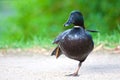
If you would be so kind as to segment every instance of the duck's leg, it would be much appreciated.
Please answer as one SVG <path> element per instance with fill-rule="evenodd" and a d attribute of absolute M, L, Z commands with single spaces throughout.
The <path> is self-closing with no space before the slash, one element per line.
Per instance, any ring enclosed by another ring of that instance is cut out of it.
<path fill-rule="evenodd" d="M 80 68 L 82 64 L 82 62 L 79 62 L 77 70 L 72 74 L 66 75 L 69 76 L 78 76 L 78 73 Z"/>

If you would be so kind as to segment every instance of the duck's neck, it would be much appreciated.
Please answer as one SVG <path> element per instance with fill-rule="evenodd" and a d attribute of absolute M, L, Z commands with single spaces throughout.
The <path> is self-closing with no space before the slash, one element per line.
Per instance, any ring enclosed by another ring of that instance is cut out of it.
<path fill-rule="evenodd" d="M 74 28 L 79 28 L 81 26 L 74 26 Z"/>
<path fill-rule="evenodd" d="M 81 26 L 74 26 L 74 28 L 79 28 L 83 26 Z"/>
<path fill-rule="evenodd" d="M 74 28 L 81 28 L 79 27 L 85 28 L 82 26 L 74 26 Z"/>

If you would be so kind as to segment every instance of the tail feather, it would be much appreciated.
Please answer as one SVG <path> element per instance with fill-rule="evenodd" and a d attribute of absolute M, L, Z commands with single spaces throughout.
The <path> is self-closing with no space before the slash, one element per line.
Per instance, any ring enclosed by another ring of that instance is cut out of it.
<path fill-rule="evenodd" d="M 100 31 L 94 30 L 88 30 L 86 31 L 93 32 L 98 32 Z"/>

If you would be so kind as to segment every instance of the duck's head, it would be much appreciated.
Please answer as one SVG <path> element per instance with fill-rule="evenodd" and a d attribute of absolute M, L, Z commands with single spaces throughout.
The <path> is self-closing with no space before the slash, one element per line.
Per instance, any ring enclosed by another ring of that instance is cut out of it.
<path fill-rule="evenodd" d="M 72 24 L 75 26 L 80 26 L 84 28 L 84 21 L 82 13 L 78 11 L 72 11 L 70 14 L 70 16 L 68 20 L 64 25 L 65 26 L 70 26 Z"/>

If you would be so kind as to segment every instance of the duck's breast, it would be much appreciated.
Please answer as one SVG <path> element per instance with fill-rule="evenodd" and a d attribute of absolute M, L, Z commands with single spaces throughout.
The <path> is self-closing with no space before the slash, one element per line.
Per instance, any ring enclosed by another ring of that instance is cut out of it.
<path fill-rule="evenodd" d="M 85 56 L 86 58 L 88 54 L 92 51 L 93 47 L 93 43 L 91 35 L 90 35 L 82 29 L 71 29 L 71 30 L 64 38 L 61 42 L 60 45 L 60 47 L 65 55 L 69 57 L 77 60 L 81 60 L 85 58 Z"/>

